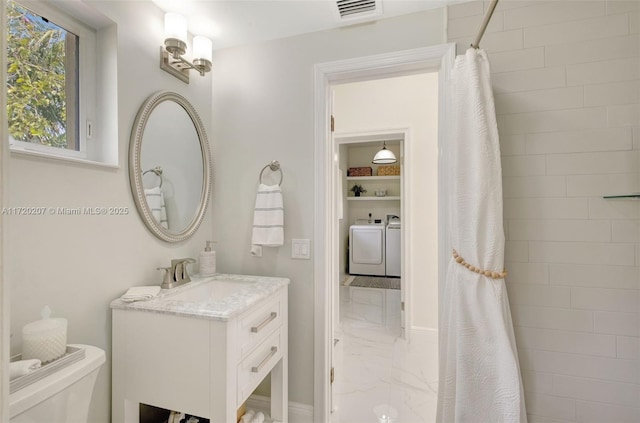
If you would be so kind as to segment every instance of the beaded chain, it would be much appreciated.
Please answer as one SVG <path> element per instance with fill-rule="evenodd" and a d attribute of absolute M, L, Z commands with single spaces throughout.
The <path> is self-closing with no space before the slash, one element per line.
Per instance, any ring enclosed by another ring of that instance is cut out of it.
<path fill-rule="evenodd" d="M 452 254 L 455 261 L 465 267 L 471 271 L 488 277 L 494 279 L 502 279 L 506 277 L 507 273 L 506 268 L 501 272 L 494 272 L 487 270 L 483 270 L 468 263 L 460 256 L 454 248 Z"/>

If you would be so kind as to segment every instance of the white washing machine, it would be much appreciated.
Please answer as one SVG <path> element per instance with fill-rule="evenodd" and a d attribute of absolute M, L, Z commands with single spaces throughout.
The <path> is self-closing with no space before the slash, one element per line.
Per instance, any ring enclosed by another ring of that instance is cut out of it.
<path fill-rule="evenodd" d="M 385 249 L 386 273 L 387 276 L 401 277 L 401 223 L 400 218 L 394 216 L 389 218 L 386 228 L 386 245 Z"/>
<path fill-rule="evenodd" d="M 358 224 L 350 226 L 349 241 L 349 273 L 363 275 L 385 275 L 385 227 L 384 223 L 375 223 L 373 224 Z"/>

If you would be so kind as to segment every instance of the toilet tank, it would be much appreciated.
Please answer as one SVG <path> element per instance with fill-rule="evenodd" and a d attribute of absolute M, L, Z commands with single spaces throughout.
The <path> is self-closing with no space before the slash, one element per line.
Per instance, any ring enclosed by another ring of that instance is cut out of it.
<path fill-rule="evenodd" d="M 11 423 L 44 423 L 61 422 L 86 423 L 94 385 L 100 368 L 105 361 L 105 355 L 104 351 L 96 347 L 85 345 L 73 345 L 73 347 L 85 348 L 85 357 L 81 360 L 59 370 L 44 378 L 9 395 L 9 410 Z"/>

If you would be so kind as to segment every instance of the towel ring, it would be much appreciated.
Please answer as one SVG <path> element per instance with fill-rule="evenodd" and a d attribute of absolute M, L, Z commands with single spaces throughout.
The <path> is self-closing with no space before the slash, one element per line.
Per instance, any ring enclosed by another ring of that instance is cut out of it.
<path fill-rule="evenodd" d="M 143 172 L 142 175 L 144 175 L 147 173 L 152 172 L 157 175 L 160 179 L 160 183 L 158 188 L 162 188 L 163 184 L 163 171 L 162 167 L 158 166 L 154 167 L 156 168 L 149 169 Z"/>
<path fill-rule="evenodd" d="M 264 167 L 262 169 L 259 175 L 259 182 L 262 183 L 262 179 L 264 171 L 268 168 L 273 172 L 280 171 L 280 180 L 278 184 L 278 186 L 280 186 L 283 180 L 283 173 L 280 164 L 277 160 L 273 160 L 268 164 Z"/>

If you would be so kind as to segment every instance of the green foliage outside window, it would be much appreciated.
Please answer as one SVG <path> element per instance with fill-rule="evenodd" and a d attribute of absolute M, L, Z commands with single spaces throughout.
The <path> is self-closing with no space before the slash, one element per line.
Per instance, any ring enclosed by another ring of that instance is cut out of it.
<path fill-rule="evenodd" d="M 65 39 L 68 34 L 65 30 L 32 13 L 14 2 L 7 1 L 7 82 L 8 98 L 7 107 L 9 132 L 15 140 L 63 148 L 67 148 L 67 105 L 65 87 Z"/>

